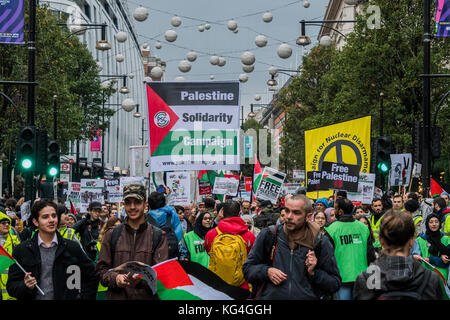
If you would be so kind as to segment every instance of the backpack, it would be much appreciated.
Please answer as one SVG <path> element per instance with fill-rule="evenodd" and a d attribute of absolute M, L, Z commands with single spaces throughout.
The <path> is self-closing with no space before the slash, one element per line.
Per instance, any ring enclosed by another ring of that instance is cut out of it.
<path fill-rule="evenodd" d="M 431 277 L 432 272 L 428 270 L 426 270 L 424 276 L 425 277 L 422 281 L 420 287 L 415 291 L 394 291 L 382 293 L 377 299 L 378 300 L 422 300 L 422 295 L 425 288 L 428 283 L 428 282 Z"/>
<path fill-rule="evenodd" d="M 166 216 L 166 224 L 163 226 L 159 226 L 155 219 L 148 212 L 147 217 L 147 221 L 154 226 L 155 226 L 165 231 L 169 250 L 168 251 L 168 259 L 176 258 L 179 256 L 178 239 L 176 235 L 171 226 L 172 213 L 167 213 Z"/>
<path fill-rule="evenodd" d="M 222 233 L 216 226 L 217 235 L 212 244 L 208 269 L 215 273 L 226 282 L 231 285 L 239 287 L 244 283 L 244 277 L 242 267 L 247 257 L 247 249 L 245 241 L 239 234 Z"/>
<path fill-rule="evenodd" d="M 110 249 L 111 255 L 111 261 L 113 266 L 114 264 L 114 258 L 117 242 L 124 227 L 123 223 L 119 225 L 114 227 L 112 232 L 111 239 Z M 152 252 L 155 252 L 156 249 L 160 243 L 161 242 L 163 233 L 161 229 L 157 227 L 153 227 L 152 245 Z"/>

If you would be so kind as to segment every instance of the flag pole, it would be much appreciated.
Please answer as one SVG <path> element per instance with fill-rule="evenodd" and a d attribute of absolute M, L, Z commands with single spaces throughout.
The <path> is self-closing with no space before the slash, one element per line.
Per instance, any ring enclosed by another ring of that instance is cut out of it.
<path fill-rule="evenodd" d="M 194 205 L 197 204 L 197 197 L 198 189 L 197 191 L 198 187 L 198 170 L 195 170 L 195 174 L 194 172 L 195 178 L 195 186 L 194 201 Z"/>

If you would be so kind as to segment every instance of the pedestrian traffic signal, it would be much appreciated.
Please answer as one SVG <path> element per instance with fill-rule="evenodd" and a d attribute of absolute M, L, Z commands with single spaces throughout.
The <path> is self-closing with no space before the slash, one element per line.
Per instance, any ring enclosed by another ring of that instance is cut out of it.
<path fill-rule="evenodd" d="M 60 147 L 58 141 L 54 140 L 50 140 L 48 144 L 47 153 L 47 174 L 52 177 L 56 177 L 59 173 L 60 165 Z"/>
<path fill-rule="evenodd" d="M 37 148 L 36 141 L 36 128 L 33 126 L 25 126 L 20 129 L 18 140 L 18 147 L 16 157 L 17 155 L 17 161 L 19 165 L 19 169 L 24 172 L 32 172 L 35 170 L 36 162 L 36 152 Z"/>
<path fill-rule="evenodd" d="M 391 166 L 390 155 L 392 152 L 392 141 L 390 136 L 381 136 L 377 138 L 376 147 L 376 154 L 377 172 L 382 175 L 385 176 L 389 173 L 390 167 Z"/>
<path fill-rule="evenodd" d="M 92 169 L 93 171 L 93 175 L 91 176 L 95 179 L 104 179 L 104 168 L 100 166 L 93 165 Z"/>

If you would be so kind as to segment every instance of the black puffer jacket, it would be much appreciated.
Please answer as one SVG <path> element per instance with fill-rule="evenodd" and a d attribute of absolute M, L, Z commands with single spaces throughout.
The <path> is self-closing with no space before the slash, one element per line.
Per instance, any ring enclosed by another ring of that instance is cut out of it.
<path fill-rule="evenodd" d="M 283 230 L 283 225 L 279 225 L 277 232 L 277 246 L 274 260 L 272 265 L 270 262 L 270 253 L 272 248 L 273 238 L 273 234 L 269 228 L 263 229 L 257 238 L 243 266 L 243 271 L 245 279 L 254 286 L 261 290 L 256 299 L 269 300 L 284 300 L 288 299 L 295 300 L 318 300 L 324 295 L 330 295 L 336 292 L 340 288 L 341 278 L 334 254 L 334 250 L 327 237 L 323 237 L 318 247 L 315 251 L 318 259 L 318 263 L 315 269 L 314 277 L 309 276 L 305 263 L 307 253 L 310 249 L 303 246 L 298 247 L 294 250 L 290 250 L 286 236 Z M 274 285 L 269 279 L 267 275 L 267 269 L 272 266 L 281 270 L 287 275 L 287 279 L 279 285 Z"/>
<path fill-rule="evenodd" d="M 422 300 L 438 300 L 442 299 L 442 291 L 440 284 L 439 276 L 432 271 L 425 268 L 411 256 L 405 257 L 382 255 L 364 272 L 359 275 L 356 280 L 353 291 L 354 300 L 374 300 L 384 293 L 395 291 L 401 291 L 412 292 L 417 291 L 423 282 L 425 277 L 425 273 L 432 273 L 422 294 Z M 378 286 L 376 280 L 376 273 L 380 274 Z M 378 265 L 379 269 L 374 268 Z"/>
<path fill-rule="evenodd" d="M 71 228 L 75 230 L 80 236 L 80 241 L 83 248 L 90 258 L 94 261 L 97 253 L 96 244 L 96 240 L 97 242 L 101 229 L 101 220 L 99 219 L 92 221 L 88 213 L 85 218 L 75 223 Z"/>

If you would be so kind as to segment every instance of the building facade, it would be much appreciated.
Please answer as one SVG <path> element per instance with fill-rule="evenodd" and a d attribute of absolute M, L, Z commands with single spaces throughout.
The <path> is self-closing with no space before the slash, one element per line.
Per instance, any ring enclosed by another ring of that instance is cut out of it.
<path fill-rule="evenodd" d="M 110 125 L 104 134 L 102 145 L 104 149 L 104 157 L 103 162 L 106 169 L 115 169 L 125 174 L 129 168 L 129 146 L 143 145 L 148 142 L 147 103 L 145 84 L 145 78 L 146 74 L 143 61 L 144 54 L 150 56 L 149 49 L 143 49 L 139 43 L 132 16 L 127 5 L 127 1 L 120 0 L 50 0 L 44 1 L 40 0 L 40 5 L 48 5 L 49 9 L 68 17 L 68 24 L 75 22 L 86 24 L 106 24 L 105 38 L 111 45 L 111 49 L 106 51 L 96 50 L 96 42 L 101 40 L 102 32 L 101 28 L 92 28 L 88 26 L 85 32 L 77 33 L 80 40 L 86 44 L 93 57 L 99 65 L 99 74 L 102 81 L 113 81 L 116 91 L 103 106 L 117 111 L 110 119 Z M 102 157 L 101 152 L 90 152 L 90 141 L 79 143 L 79 157 L 87 159 L 88 166 L 92 163 L 93 159 Z M 135 102 L 136 107 L 127 113 L 122 107 L 122 102 L 128 98 Z M 77 143 L 73 142 L 70 146 L 71 154 L 67 157 L 76 160 L 77 148 Z M 119 42 L 117 36 L 118 32 L 125 32 L 127 36 L 126 41 Z M 130 93 L 123 94 L 118 91 L 123 85 L 125 81 Z M 138 107 L 141 114 L 140 118 L 133 117 Z M 120 55 L 124 56 L 121 62 Z"/>

